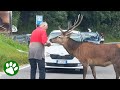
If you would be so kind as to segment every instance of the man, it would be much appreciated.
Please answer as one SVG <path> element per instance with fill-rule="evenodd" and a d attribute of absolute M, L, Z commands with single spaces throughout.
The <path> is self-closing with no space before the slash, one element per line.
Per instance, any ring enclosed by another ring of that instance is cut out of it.
<path fill-rule="evenodd" d="M 47 43 L 47 38 L 48 40 L 46 31 L 48 28 L 48 24 L 45 22 L 43 22 L 39 25 L 41 26 L 39 26 L 34 30 L 33 31 L 31 35 L 29 49 L 29 60 L 31 68 L 30 73 L 30 77 L 31 79 L 35 79 L 36 77 L 36 73 L 37 65 L 38 63 L 39 73 L 39 79 L 45 79 L 45 62 L 44 47 L 45 45 L 48 46 L 52 45 L 49 43 Z"/>
<path fill-rule="evenodd" d="M 104 43 L 104 34 L 102 33 L 100 33 L 100 38 L 101 42 L 99 43 Z"/>

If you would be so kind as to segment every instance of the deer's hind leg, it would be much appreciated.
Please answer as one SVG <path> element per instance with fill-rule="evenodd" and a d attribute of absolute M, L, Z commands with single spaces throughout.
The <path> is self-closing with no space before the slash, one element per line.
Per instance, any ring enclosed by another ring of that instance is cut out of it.
<path fill-rule="evenodd" d="M 116 79 L 119 79 L 120 73 L 120 65 L 116 64 L 113 64 L 114 70 L 116 75 Z"/>

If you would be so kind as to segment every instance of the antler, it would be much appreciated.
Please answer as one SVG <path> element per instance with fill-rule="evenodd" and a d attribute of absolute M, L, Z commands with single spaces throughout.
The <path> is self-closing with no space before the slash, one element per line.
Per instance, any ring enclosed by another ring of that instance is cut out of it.
<path fill-rule="evenodd" d="M 83 15 L 80 15 L 79 13 L 78 18 L 79 19 L 75 20 L 74 25 L 73 25 L 70 27 L 69 27 L 67 32 L 71 32 L 73 30 L 79 25 L 80 25 L 81 22 L 83 18 Z M 81 17 L 80 18 L 80 16 L 81 16 Z"/>
<path fill-rule="evenodd" d="M 70 27 L 71 29 L 71 23 L 72 22 L 68 21 L 68 28 L 67 31 Z M 60 25 L 59 28 L 61 31 L 61 33 L 63 29 L 61 29 Z"/>
<path fill-rule="evenodd" d="M 68 20 L 68 28 L 67 31 L 71 26 L 71 24 Z M 61 26 L 58 26 L 59 30 L 62 32 L 63 32 L 63 28 L 62 30 Z"/>
<path fill-rule="evenodd" d="M 81 22 L 83 18 L 83 15 L 79 14 L 78 17 L 78 18 L 79 19 L 75 20 L 74 25 L 71 26 L 69 21 L 68 23 L 68 26 L 67 33 L 71 32 L 73 30 L 79 25 L 80 25 Z M 62 30 L 60 26 L 57 27 L 59 28 L 61 32 L 63 32 L 63 28 Z M 81 16 L 81 17 L 80 18 L 80 16 Z"/>
<path fill-rule="evenodd" d="M 69 20 L 68 22 L 68 28 L 67 31 L 71 26 L 71 24 Z"/>
<path fill-rule="evenodd" d="M 63 28 L 62 30 L 60 26 L 58 26 L 59 30 L 63 33 Z"/>

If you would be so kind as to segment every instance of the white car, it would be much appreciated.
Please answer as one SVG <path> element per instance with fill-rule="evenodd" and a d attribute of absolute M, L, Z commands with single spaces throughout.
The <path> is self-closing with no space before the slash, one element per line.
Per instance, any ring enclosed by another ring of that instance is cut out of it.
<path fill-rule="evenodd" d="M 45 49 L 45 68 L 48 69 L 58 69 L 56 68 L 65 69 L 70 69 L 79 70 L 83 71 L 83 67 L 82 65 L 76 57 L 72 56 L 65 50 L 63 46 L 56 43 L 50 43 L 53 44 L 49 47 L 46 46 Z M 49 36 L 48 40 L 55 37 L 59 36 L 61 33 L 61 31 L 59 30 L 56 30 L 52 31 L 49 35 Z M 81 41 L 80 34 L 80 32 L 78 31 L 73 31 L 73 34 L 71 36 L 72 39 L 79 41 Z"/>

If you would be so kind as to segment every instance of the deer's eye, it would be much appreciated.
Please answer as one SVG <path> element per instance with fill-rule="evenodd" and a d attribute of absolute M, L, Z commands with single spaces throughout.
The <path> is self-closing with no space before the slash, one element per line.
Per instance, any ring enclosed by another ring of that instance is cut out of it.
<path fill-rule="evenodd" d="M 61 36 L 58 36 L 58 38 L 61 38 Z"/>

